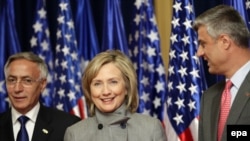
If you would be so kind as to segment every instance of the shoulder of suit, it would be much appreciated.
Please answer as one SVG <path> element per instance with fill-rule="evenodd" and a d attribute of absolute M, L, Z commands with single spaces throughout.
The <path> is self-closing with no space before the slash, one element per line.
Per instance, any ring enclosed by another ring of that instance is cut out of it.
<path fill-rule="evenodd" d="M 209 87 L 207 87 L 209 88 L 204 91 L 206 92 L 217 89 L 218 90 L 219 89 L 223 89 L 225 85 L 225 81 L 221 81 L 217 83 L 216 83 Z"/>
<path fill-rule="evenodd" d="M 47 113 L 51 115 L 51 116 L 55 116 L 60 118 L 69 119 L 81 120 L 80 118 L 76 116 L 71 114 L 64 111 L 59 110 L 54 108 L 43 106 L 40 107 L 43 109 L 40 109 Z"/>
<path fill-rule="evenodd" d="M 82 128 L 87 128 L 88 129 L 93 128 L 97 128 L 98 123 L 97 122 L 95 118 L 96 117 L 89 117 L 85 119 L 78 122 L 71 126 L 71 128 L 75 129 Z"/>
<path fill-rule="evenodd" d="M 4 119 L 9 118 L 10 114 L 11 114 L 9 109 L 8 111 L 7 109 L 7 111 L 0 113 L 0 119 Z"/>
<path fill-rule="evenodd" d="M 151 116 L 138 113 L 134 113 L 131 115 L 131 119 L 129 120 L 134 121 L 137 123 L 139 122 L 140 123 L 144 123 L 142 124 L 148 123 L 146 124 L 151 123 L 160 122 L 159 119 L 155 118 Z"/>

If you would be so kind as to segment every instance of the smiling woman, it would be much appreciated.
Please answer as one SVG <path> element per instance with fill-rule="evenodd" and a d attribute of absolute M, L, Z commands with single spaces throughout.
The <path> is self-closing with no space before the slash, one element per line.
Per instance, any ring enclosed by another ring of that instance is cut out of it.
<path fill-rule="evenodd" d="M 91 99 L 95 105 L 100 111 L 105 112 L 112 112 L 119 108 L 125 100 L 125 96 L 127 95 L 127 91 L 125 86 L 125 82 L 122 77 L 121 71 L 116 67 L 114 63 L 110 62 L 110 63 L 103 65 L 96 76 L 92 81 L 90 87 L 91 95 Z"/>
<path fill-rule="evenodd" d="M 131 61 L 129 58 L 119 51 L 108 51 L 99 54 L 92 60 L 86 68 L 82 79 L 84 94 L 85 94 L 90 114 L 91 115 L 95 115 L 95 106 L 97 106 L 93 98 L 97 95 L 103 95 L 100 97 L 111 97 L 110 94 L 113 96 L 117 95 L 121 96 L 120 101 L 116 108 L 120 107 L 124 103 L 126 103 L 126 106 L 130 112 L 134 113 L 137 109 L 138 103 L 137 79 L 135 70 Z M 116 109 L 112 109 L 114 110 L 108 112 L 112 112 Z"/>
<path fill-rule="evenodd" d="M 65 134 L 64 141 L 76 141 L 84 139 L 84 140 L 107 141 L 113 140 L 126 141 L 140 140 L 147 141 L 167 141 L 161 122 L 158 119 L 148 116 L 136 113 L 136 110 L 138 106 L 137 79 L 136 72 L 130 59 L 120 51 L 116 50 L 108 50 L 97 55 L 92 59 L 86 68 L 82 80 L 82 84 L 88 107 L 90 113 L 90 117 L 68 128 Z"/>

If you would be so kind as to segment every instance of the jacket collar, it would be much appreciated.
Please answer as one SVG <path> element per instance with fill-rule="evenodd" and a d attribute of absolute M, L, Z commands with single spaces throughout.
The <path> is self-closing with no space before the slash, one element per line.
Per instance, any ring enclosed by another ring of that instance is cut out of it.
<path fill-rule="evenodd" d="M 130 119 L 129 115 L 130 117 L 130 112 L 126 109 L 126 105 L 124 104 L 122 104 L 118 109 L 111 113 L 104 113 L 100 111 L 97 108 L 95 111 L 96 119 L 98 124 L 103 124 L 104 126 L 117 124 L 124 123 L 125 123 Z"/>

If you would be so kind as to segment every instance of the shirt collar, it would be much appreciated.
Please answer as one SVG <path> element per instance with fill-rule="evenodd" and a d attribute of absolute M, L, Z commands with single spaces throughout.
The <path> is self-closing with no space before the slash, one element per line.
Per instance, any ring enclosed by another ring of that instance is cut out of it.
<path fill-rule="evenodd" d="M 26 115 L 29 119 L 31 121 L 35 123 L 36 121 L 37 116 L 40 108 L 40 103 L 38 102 L 30 111 L 25 114 L 25 117 Z M 12 107 L 11 109 L 12 119 L 13 124 L 17 122 L 17 120 L 22 114 L 18 112 L 15 108 Z"/>
<path fill-rule="evenodd" d="M 231 80 L 234 86 L 238 89 L 239 89 L 239 88 L 244 80 L 245 80 L 246 75 L 247 75 L 250 70 L 250 61 L 249 61 L 244 65 L 234 74 L 230 80 Z"/>

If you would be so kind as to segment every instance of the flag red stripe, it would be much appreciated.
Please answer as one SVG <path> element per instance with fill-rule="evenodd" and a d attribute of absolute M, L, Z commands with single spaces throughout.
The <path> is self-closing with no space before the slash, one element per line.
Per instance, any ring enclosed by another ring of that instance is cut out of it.
<path fill-rule="evenodd" d="M 193 138 L 191 132 L 189 128 L 188 127 L 185 131 L 180 134 L 179 135 L 180 140 L 183 141 L 193 141 Z"/>

